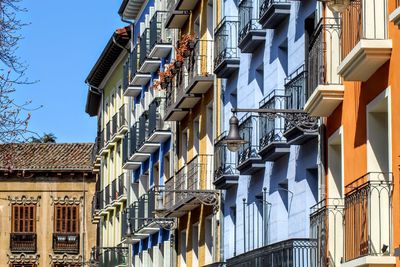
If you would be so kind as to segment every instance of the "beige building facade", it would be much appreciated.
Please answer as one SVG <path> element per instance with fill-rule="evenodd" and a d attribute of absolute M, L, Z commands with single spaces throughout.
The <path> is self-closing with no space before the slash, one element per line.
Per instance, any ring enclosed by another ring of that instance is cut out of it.
<path fill-rule="evenodd" d="M 96 227 L 91 221 L 91 203 L 94 195 L 96 178 L 92 171 L 92 154 L 93 144 L 18 144 L 11 147 L 0 146 L 0 214 L 0 266 L 20 267 L 55 266 L 82 266 L 89 262 L 92 249 L 96 243 Z"/>

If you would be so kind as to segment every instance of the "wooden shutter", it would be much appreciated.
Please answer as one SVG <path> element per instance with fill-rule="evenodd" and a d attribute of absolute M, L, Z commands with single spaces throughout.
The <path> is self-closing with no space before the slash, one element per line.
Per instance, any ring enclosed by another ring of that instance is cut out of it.
<path fill-rule="evenodd" d="M 36 230 L 36 205 L 32 204 L 28 205 L 18 205 L 14 204 L 12 207 L 12 232 L 17 233 L 34 233 Z"/>
<path fill-rule="evenodd" d="M 58 233 L 79 233 L 79 206 L 77 205 L 56 205 L 55 208 L 55 232 Z"/>

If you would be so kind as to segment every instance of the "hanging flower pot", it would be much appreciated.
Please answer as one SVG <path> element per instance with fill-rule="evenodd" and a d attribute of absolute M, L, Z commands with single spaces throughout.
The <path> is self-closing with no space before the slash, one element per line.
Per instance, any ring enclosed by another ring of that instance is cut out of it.
<path fill-rule="evenodd" d="M 189 50 L 193 50 L 195 46 L 195 45 L 194 41 L 190 40 L 189 40 L 187 44 L 187 46 Z"/>

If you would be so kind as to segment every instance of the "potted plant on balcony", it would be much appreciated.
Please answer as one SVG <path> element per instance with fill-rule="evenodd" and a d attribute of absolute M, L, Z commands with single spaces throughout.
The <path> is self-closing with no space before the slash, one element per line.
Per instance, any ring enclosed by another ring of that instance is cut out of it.
<path fill-rule="evenodd" d="M 194 49 L 195 45 L 195 39 L 194 34 L 183 34 L 181 40 L 181 44 L 185 46 L 188 50 L 192 51 Z"/>
<path fill-rule="evenodd" d="M 177 51 L 176 57 L 176 61 L 175 59 L 174 64 L 175 68 L 180 69 L 182 67 L 184 59 L 183 55 Z"/>

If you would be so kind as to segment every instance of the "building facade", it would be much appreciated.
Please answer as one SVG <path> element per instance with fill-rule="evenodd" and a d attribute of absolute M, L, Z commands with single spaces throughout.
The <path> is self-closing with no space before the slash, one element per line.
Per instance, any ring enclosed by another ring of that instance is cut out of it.
<path fill-rule="evenodd" d="M 81 266 L 89 261 L 92 253 L 92 249 L 96 244 L 96 227 L 91 221 L 91 203 L 95 190 L 96 177 L 93 172 L 92 155 L 93 144 L 13 144 L 1 145 L 0 149 L 1 153 L 1 190 L 0 195 L 1 219 L 0 266 L 23 266 L 27 267 L 46 266 Z"/>
<path fill-rule="evenodd" d="M 306 125 L 302 128 L 295 127 L 292 120 L 279 116 L 271 116 L 272 113 L 260 113 L 250 110 L 259 109 L 279 110 L 288 109 L 304 113 L 304 106 L 309 96 L 309 83 L 314 73 L 309 60 L 309 49 L 318 30 L 321 11 L 316 1 L 217 1 L 217 27 L 215 31 L 215 54 L 214 71 L 219 80 L 217 93 L 220 97 L 217 103 L 219 130 L 214 149 L 216 160 L 214 182 L 218 189 L 222 190 L 222 214 L 223 256 L 227 266 L 259 266 L 285 266 L 293 263 L 297 266 L 314 266 L 313 257 L 307 256 L 317 252 L 317 244 L 311 236 L 309 224 L 310 207 L 318 202 L 321 177 L 319 151 L 318 119 L 305 115 L 301 118 Z M 248 112 L 235 112 L 236 116 L 239 120 L 239 134 L 246 143 L 239 146 L 237 152 L 230 152 L 225 141 L 229 130 L 232 108 L 250 109 Z"/>
<path fill-rule="evenodd" d="M 128 57 L 131 28 L 127 27 L 117 30 L 113 33 L 102 53 L 85 81 L 90 87 L 86 104 L 86 112 L 91 116 L 97 116 L 97 134 L 95 152 L 95 170 L 98 174 L 98 179 L 96 183 L 96 194 L 93 200 L 93 208 L 92 212 L 93 222 L 97 224 L 97 242 L 96 259 L 101 266 L 116 266 L 126 264 L 128 249 L 123 242 L 123 235 L 126 223 L 123 216 L 123 212 L 127 204 L 127 193 L 130 182 L 130 178 L 123 168 L 124 137 L 128 131 L 129 104 L 124 95 L 123 82 L 124 64 Z"/>

